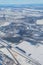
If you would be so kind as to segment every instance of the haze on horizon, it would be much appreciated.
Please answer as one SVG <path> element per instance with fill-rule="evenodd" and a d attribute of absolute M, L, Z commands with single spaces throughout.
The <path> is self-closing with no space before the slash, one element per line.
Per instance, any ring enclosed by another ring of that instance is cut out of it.
<path fill-rule="evenodd" d="M 43 4 L 43 0 L 0 0 L 0 4 Z"/>

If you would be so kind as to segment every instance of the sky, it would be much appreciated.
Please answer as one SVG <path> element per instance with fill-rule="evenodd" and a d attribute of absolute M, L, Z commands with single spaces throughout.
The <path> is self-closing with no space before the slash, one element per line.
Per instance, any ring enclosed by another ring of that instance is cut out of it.
<path fill-rule="evenodd" d="M 0 0 L 0 4 L 43 4 L 43 0 Z"/>

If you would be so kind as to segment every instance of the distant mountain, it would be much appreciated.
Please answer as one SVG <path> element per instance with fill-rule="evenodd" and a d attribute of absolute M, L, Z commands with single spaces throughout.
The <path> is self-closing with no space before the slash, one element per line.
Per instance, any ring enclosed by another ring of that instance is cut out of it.
<path fill-rule="evenodd" d="M 12 7 L 30 7 L 35 8 L 33 7 L 38 8 L 36 7 L 41 8 L 43 8 L 43 4 L 0 4 L 0 7 L 6 7 L 4 8 L 9 7 L 7 8 Z"/>

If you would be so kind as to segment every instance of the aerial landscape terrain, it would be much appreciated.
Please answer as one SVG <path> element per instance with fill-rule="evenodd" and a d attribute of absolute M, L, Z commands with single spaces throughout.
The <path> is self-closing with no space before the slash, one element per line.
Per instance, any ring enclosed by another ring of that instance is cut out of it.
<path fill-rule="evenodd" d="M 0 65 L 43 65 L 43 4 L 38 4 L 40 5 L 36 4 L 32 5 L 34 4 L 28 5 L 29 4 L 24 5 L 26 4 L 22 5 L 5 5 L 7 6 L 0 5 Z"/>

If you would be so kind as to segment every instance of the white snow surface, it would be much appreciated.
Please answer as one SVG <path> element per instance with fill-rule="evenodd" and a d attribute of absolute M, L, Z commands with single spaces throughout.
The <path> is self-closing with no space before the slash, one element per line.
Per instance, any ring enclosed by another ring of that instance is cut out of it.
<path fill-rule="evenodd" d="M 39 44 L 41 45 L 37 45 L 35 46 L 30 44 L 29 42 L 23 41 L 22 43 L 18 45 L 18 47 L 24 50 L 25 50 L 27 55 L 30 54 L 31 54 L 31 57 L 37 61 L 42 65 L 43 65 L 43 45 Z"/>

